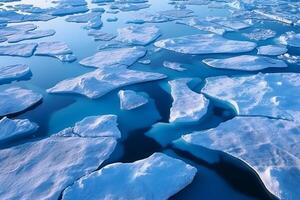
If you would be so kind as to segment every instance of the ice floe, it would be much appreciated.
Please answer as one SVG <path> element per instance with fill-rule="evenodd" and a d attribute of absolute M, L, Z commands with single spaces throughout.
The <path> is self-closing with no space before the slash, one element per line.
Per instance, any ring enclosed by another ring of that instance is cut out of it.
<path fill-rule="evenodd" d="M 292 55 L 288 53 L 285 53 L 285 54 L 278 56 L 278 58 L 284 60 L 289 63 L 293 64 L 297 64 L 300 65 L 300 56 Z"/>
<path fill-rule="evenodd" d="M 281 44 L 288 45 L 294 47 L 300 47 L 300 33 L 297 34 L 293 32 L 288 32 L 285 34 L 281 35 L 278 39 L 278 40 Z"/>
<path fill-rule="evenodd" d="M 13 56 L 28 57 L 32 56 L 34 51 L 37 46 L 37 44 L 35 43 L 26 43 L 22 44 L 18 44 L 10 45 L 0 46 L 0 56 Z"/>
<path fill-rule="evenodd" d="M 135 25 L 131 25 L 133 26 L 129 26 L 122 28 L 118 29 L 118 35 L 116 39 L 117 40 L 122 42 L 127 43 L 134 45 L 146 45 L 152 42 L 157 39 L 160 35 L 160 33 L 159 29 L 155 26 L 149 26 Z"/>
<path fill-rule="evenodd" d="M 240 53 L 252 51 L 256 47 L 256 43 L 246 41 L 242 41 L 230 40 L 218 35 L 214 34 L 200 34 L 196 35 L 192 35 L 173 38 L 158 41 L 154 43 L 156 47 L 162 48 L 173 51 L 186 54 L 202 54 L 225 53 Z"/>
<path fill-rule="evenodd" d="M 80 64 L 85 66 L 99 68 L 103 69 L 115 65 L 125 65 L 129 66 L 136 62 L 139 58 L 143 57 L 146 53 L 146 49 L 142 47 L 130 47 L 126 48 L 120 48 L 108 50 L 101 51 L 90 57 L 88 57 L 80 61 Z"/>
<path fill-rule="evenodd" d="M 172 106 L 170 110 L 170 117 L 169 121 L 172 122 L 194 122 L 199 120 L 206 114 L 209 102 L 204 96 L 203 94 L 200 94 L 193 91 L 189 88 L 188 83 L 193 79 L 185 78 L 181 78 L 183 79 L 178 79 L 170 81 L 169 80 L 169 84 L 171 88 L 171 93 L 173 100 Z"/>
<path fill-rule="evenodd" d="M 107 33 L 100 30 L 90 30 L 88 33 L 88 35 L 93 37 L 95 41 L 109 41 L 115 38 L 116 36 L 113 34 Z"/>
<path fill-rule="evenodd" d="M 163 64 L 164 67 L 177 71 L 185 71 L 186 69 L 187 68 L 183 68 L 181 63 L 166 61 L 164 61 Z"/>
<path fill-rule="evenodd" d="M 38 27 L 34 24 L 30 23 L 27 23 L 23 24 L 11 25 L 0 29 L 0 35 L 5 36 L 15 35 L 15 34 L 27 32 L 35 30 Z"/>
<path fill-rule="evenodd" d="M 143 9 L 149 8 L 151 5 L 147 3 L 115 3 L 110 6 L 111 9 L 117 9 L 124 12 L 129 11 L 135 11 Z"/>
<path fill-rule="evenodd" d="M 30 70 L 28 66 L 23 64 L 17 64 L 15 65 L 8 65 L 0 66 L 0 83 L 4 81 L 17 80 L 29 74 L 30 72 Z"/>
<path fill-rule="evenodd" d="M 235 118 L 224 123 L 213 129 L 194 133 L 182 136 L 181 140 L 187 143 L 187 148 L 194 146 L 200 146 L 211 149 L 225 152 L 243 161 L 254 169 L 270 192 L 282 199 L 297 199 L 300 194 L 297 184 L 300 180 L 300 169 L 299 165 L 300 157 L 300 127 L 296 123 L 283 120 L 278 120 L 261 117 L 235 117 Z"/>
<path fill-rule="evenodd" d="M 148 103 L 148 100 L 145 94 L 141 93 L 138 93 L 134 91 L 130 90 L 120 90 L 118 93 L 118 94 L 120 101 L 120 108 L 123 110 L 131 110 L 139 107 Z"/>
<path fill-rule="evenodd" d="M 18 138 L 29 135 L 33 133 L 38 129 L 38 125 L 29 121 L 28 119 L 10 119 L 6 117 L 3 117 L 0 121 L 0 144 L 2 144 L 12 140 Z"/>
<path fill-rule="evenodd" d="M 0 157 L 2 165 L 0 167 L 0 190 L 1 188 L 0 199 L 58 199 L 62 191 L 68 186 L 78 179 L 85 175 L 90 173 L 95 170 L 108 158 L 115 148 L 116 140 L 114 137 L 94 137 L 62 136 L 55 135 L 41 140 L 27 143 L 0 150 Z"/>
<path fill-rule="evenodd" d="M 55 42 L 39 42 L 35 52 L 35 55 L 42 56 L 47 56 L 54 57 L 64 62 L 72 62 L 76 60 L 76 58 L 73 54 L 71 50 L 66 43 L 57 41 L 53 41 Z"/>
<path fill-rule="evenodd" d="M 101 28 L 103 24 L 101 20 L 101 13 L 95 12 L 90 12 L 92 13 L 88 13 L 76 15 L 72 15 L 67 18 L 66 17 L 66 21 L 70 22 L 83 23 L 87 23 L 87 24 L 86 28 L 97 29 Z"/>
<path fill-rule="evenodd" d="M 19 32 L 15 34 L 7 36 L 7 41 L 10 43 L 14 43 L 19 42 L 24 40 L 28 40 L 37 39 L 45 37 L 53 36 L 56 32 L 55 30 L 50 29 L 48 30 L 35 30 L 24 32 Z"/>
<path fill-rule="evenodd" d="M 298 100 L 300 97 L 298 91 L 300 83 L 300 75 L 296 73 L 276 73 L 266 74 L 258 73 L 260 74 L 249 76 L 245 76 L 232 78 L 224 76 L 207 78 L 206 83 L 202 91 L 204 93 L 210 97 L 217 100 L 222 104 L 226 104 L 232 107 L 238 115 L 265 116 L 273 118 L 277 118 L 298 121 L 300 112 L 300 104 Z"/>
<path fill-rule="evenodd" d="M 61 81 L 56 85 L 52 88 L 46 90 L 51 93 L 75 93 L 79 94 L 84 95 L 90 98 L 98 98 L 117 88 L 128 85 L 145 82 L 163 79 L 167 77 L 162 74 L 149 72 L 145 72 L 127 69 L 127 66 L 121 65 L 116 65 L 109 68 L 103 69 L 99 69 L 89 73 L 73 78 Z"/>
<path fill-rule="evenodd" d="M 285 46 L 271 45 L 264 45 L 266 46 L 261 46 L 257 48 L 258 52 L 257 54 L 261 55 L 278 56 L 284 54 L 288 51 L 286 47 Z"/>
<path fill-rule="evenodd" d="M 81 199 L 88 196 L 92 199 L 167 199 L 191 183 L 197 171 L 196 169 L 180 160 L 172 158 L 161 153 L 153 153 L 150 157 L 130 163 L 114 163 L 106 166 L 100 170 L 95 172 L 80 179 L 73 185 L 69 187 L 64 191 L 62 199 L 66 200 L 71 199 Z"/>
<path fill-rule="evenodd" d="M 276 36 L 276 32 L 270 29 L 259 29 L 257 28 L 252 31 L 253 32 L 247 33 L 243 33 L 243 37 L 244 36 L 252 40 L 260 41 L 261 40 L 266 40 L 272 38 Z"/>
<path fill-rule="evenodd" d="M 17 113 L 25 110 L 42 100 L 42 95 L 31 90 L 21 88 L 12 86 L 6 89 L 1 89 L 0 92 L 0 116 L 5 116 L 5 115 Z"/>
<path fill-rule="evenodd" d="M 215 68 L 226 69 L 238 70 L 249 71 L 254 71 L 261 70 L 267 68 L 283 68 L 288 67 L 286 63 L 284 61 L 267 57 L 262 56 L 246 55 L 243 55 L 239 56 L 222 59 L 213 59 L 207 58 L 209 59 L 204 59 L 203 62 L 204 63 L 211 67 Z"/>

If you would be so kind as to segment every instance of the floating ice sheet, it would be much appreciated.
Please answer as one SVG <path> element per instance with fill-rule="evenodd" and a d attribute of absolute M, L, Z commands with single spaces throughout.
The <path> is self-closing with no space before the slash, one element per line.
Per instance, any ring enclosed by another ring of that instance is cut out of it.
<path fill-rule="evenodd" d="M 15 65 L 8 65 L 0 66 L 0 83 L 4 81 L 17 80 L 29 74 L 30 72 L 29 66 L 21 64 L 17 64 Z"/>
<path fill-rule="evenodd" d="M 10 45 L 0 46 L 0 56 L 13 56 L 28 57 L 32 56 L 35 49 L 37 45 L 36 43 L 25 43 L 23 44 L 18 44 Z"/>
<path fill-rule="evenodd" d="M 141 93 L 138 93 L 134 91 L 130 90 L 120 90 L 118 94 L 120 101 L 120 108 L 123 110 L 131 110 L 137 108 L 146 104 L 147 102 L 148 104 L 148 99 L 144 96 L 147 96 Z"/>
<path fill-rule="evenodd" d="M 261 55 L 278 56 L 284 54 L 288 51 L 286 47 L 285 46 L 271 45 L 267 45 L 265 46 L 261 46 L 256 49 L 258 49 L 258 53 L 257 54 Z"/>

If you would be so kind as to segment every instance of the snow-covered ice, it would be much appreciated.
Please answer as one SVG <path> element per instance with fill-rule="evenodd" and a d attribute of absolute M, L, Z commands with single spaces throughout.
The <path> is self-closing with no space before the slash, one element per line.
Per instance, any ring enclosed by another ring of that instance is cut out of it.
<path fill-rule="evenodd" d="M 188 147 L 190 146 L 202 146 L 210 149 L 223 151 L 243 161 L 255 170 L 269 191 L 281 199 L 296 199 L 300 196 L 300 191 L 297 184 L 300 182 L 300 167 L 299 163 L 300 157 L 300 127 L 296 123 L 283 120 L 278 120 L 261 117 L 235 117 L 235 118 L 219 125 L 218 127 L 205 131 L 197 132 L 182 136 L 181 140 L 187 143 Z"/>
<path fill-rule="evenodd" d="M 185 71 L 186 69 L 187 68 L 183 68 L 181 63 L 166 61 L 164 61 L 163 64 L 164 67 L 177 71 Z"/>
<path fill-rule="evenodd" d="M 0 46 L 0 55 L 5 56 L 13 56 L 28 57 L 32 56 L 35 49 L 37 45 L 36 43 L 26 43 L 22 44 L 16 44 L 10 45 Z"/>
<path fill-rule="evenodd" d="M 252 51 L 256 47 L 256 43 L 246 41 L 242 41 L 230 40 L 218 35 L 214 34 L 200 34 L 196 35 L 192 35 L 173 38 L 158 41 L 154 43 L 156 47 L 162 48 L 173 51 L 186 54 L 202 54 L 225 53 L 240 53 Z"/>
<path fill-rule="evenodd" d="M 22 41 L 27 40 L 37 39 L 45 37 L 53 36 L 56 32 L 55 30 L 50 29 L 48 30 L 35 30 L 24 32 L 19 32 L 15 34 L 7 36 L 8 42 L 10 43 L 14 43 Z"/>
<path fill-rule="evenodd" d="M 228 69 L 237 70 L 250 71 L 254 71 L 261 70 L 267 68 L 283 68 L 288 67 L 286 63 L 284 61 L 267 57 L 262 56 L 246 55 L 243 55 L 239 56 L 222 59 L 213 59 L 207 58 L 209 59 L 204 59 L 203 62 L 204 63 L 211 67 L 215 68 Z"/>
<path fill-rule="evenodd" d="M 169 84 L 171 88 L 171 93 L 173 100 L 172 106 L 170 110 L 170 117 L 169 121 L 172 122 L 194 122 L 199 120 L 206 114 L 209 102 L 204 96 L 203 94 L 200 94 L 193 91 L 189 88 L 188 83 L 193 80 L 192 79 L 186 78 L 181 78 L 183 79 L 178 79 L 170 81 L 169 80 Z"/>
<path fill-rule="evenodd" d="M 82 199 L 88 197 L 91 199 L 167 199 L 191 183 L 197 171 L 197 169 L 187 164 L 180 160 L 173 158 L 161 153 L 153 153 L 150 157 L 130 163 L 114 163 L 106 166 L 100 170 L 95 172 L 80 179 L 73 185 L 69 187 L 64 191 L 62 199 L 69 200 Z"/>
<path fill-rule="evenodd" d="M 149 72 L 145 72 L 127 69 L 127 66 L 121 65 L 115 65 L 105 69 L 99 69 L 89 73 L 73 78 L 61 81 L 56 85 L 52 88 L 46 90 L 51 93 L 75 93 L 84 95 L 90 98 L 98 98 L 104 95 L 117 88 L 128 85 L 145 82 L 163 79 L 167 77 L 162 74 Z"/>
<path fill-rule="evenodd" d="M 160 35 L 160 33 L 159 29 L 155 26 L 151 25 L 152 26 L 138 25 L 133 25 L 118 29 L 118 35 L 116 39 L 117 40 L 122 42 L 127 43 L 134 45 L 146 45 L 152 42 L 157 39 Z"/>
<path fill-rule="evenodd" d="M 70 49 L 66 43 L 58 41 L 54 41 L 54 42 L 39 42 L 35 52 L 35 55 L 42 56 L 47 56 L 54 57 L 64 62 L 72 62 L 76 60 L 76 57 L 72 54 L 72 50 Z"/>
<path fill-rule="evenodd" d="M 278 40 L 281 44 L 288 45 L 294 47 L 300 47 L 300 33 L 290 32 L 288 32 L 284 34 L 279 37 Z"/>
<path fill-rule="evenodd" d="M 0 83 L 4 81 L 15 80 L 17 80 L 29 74 L 30 72 L 30 70 L 28 66 L 23 64 L 17 64 L 13 65 L 8 65 L 0 66 Z"/>
<path fill-rule="evenodd" d="M 10 119 L 6 117 L 3 117 L 0 121 L 0 144 L 2 144 L 12 140 L 18 138 L 29 135 L 33 133 L 38 129 L 38 125 L 29 121 L 28 119 Z"/>
<path fill-rule="evenodd" d="M 266 46 L 261 46 L 257 48 L 258 52 L 257 54 L 261 55 L 278 56 L 286 53 L 288 50 L 285 46 L 271 45 L 264 45 Z"/>
<path fill-rule="evenodd" d="M 116 9 L 117 9 L 124 12 L 131 11 L 135 11 L 143 9 L 149 8 L 151 5 L 147 3 L 115 3 L 111 5 L 110 8 L 115 10 Z"/>
<path fill-rule="evenodd" d="M 264 74 L 260 73 L 255 75 L 229 78 L 225 76 L 207 78 L 206 83 L 202 91 L 204 93 L 210 97 L 213 98 L 221 103 L 232 107 L 238 115 L 265 116 L 276 118 L 298 121 L 300 114 L 300 103 L 298 100 L 300 97 L 299 91 L 300 81 L 300 75 L 296 73 L 276 73 Z"/>
<path fill-rule="evenodd" d="M 120 90 L 118 93 L 118 94 L 120 101 L 120 108 L 123 110 L 131 110 L 139 107 L 148 103 L 148 99 L 146 98 L 144 94 L 135 92 L 136 91 L 128 90 Z"/>
<path fill-rule="evenodd" d="M 100 68 L 102 69 L 110 67 L 114 65 L 125 65 L 129 66 L 136 62 L 139 58 L 143 57 L 146 53 L 146 49 L 142 47 L 130 47 L 126 48 L 119 48 L 115 49 L 105 50 L 98 52 L 92 56 L 84 59 L 79 62 L 82 65 L 90 67 Z"/>
<path fill-rule="evenodd" d="M 243 33 L 243 37 L 244 36 L 252 40 L 260 41 L 261 40 L 266 40 L 272 38 L 276 36 L 276 32 L 270 29 L 261 29 L 255 28 L 257 29 L 252 30 L 252 32 L 248 33 Z"/>
<path fill-rule="evenodd" d="M 18 87 L 13 86 L 8 88 L 0 90 L 0 116 L 4 116 L 10 114 L 17 113 L 25 110 L 42 100 L 42 95 L 31 90 L 25 89 Z"/>
<path fill-rule="evenodd" d="M 112 34 L 104 32 L 101 30 L 90 30 L 88 33 L 88 35 L 93 37 L 95 41 L 109 41 L 115 38 L 116 36 Z"/>

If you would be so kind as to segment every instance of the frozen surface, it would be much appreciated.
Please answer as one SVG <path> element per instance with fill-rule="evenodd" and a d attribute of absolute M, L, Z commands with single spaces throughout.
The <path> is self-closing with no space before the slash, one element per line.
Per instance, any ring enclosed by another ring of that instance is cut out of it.
<path fill-rule="evenodd" d="M 15 34 L 7 36 L 8 42 L 10 43 L 14 43 L 26 40 L 39 39 L 39 38 L 48 37 L 53 35 L 57 32 L 54 30 L 51 29 L 47 30 L 35 30 L 24 32 L 19 32 Z"/>
<path fill-rule="evenodd" d="M 242 41 L 230 40 L 218 35 L 212 34 L 200 34 L 196 35 L 185 36 L 179 37 L 162 40 L 155 42 L 155 46 L 161 48 L 181 53 L 188 54 L 204 54 L 225 53 L 240 53 L 252 51 L 256 46 L 256 44 L 252 42 Z"/>
<path fill-rule="evenodd" d="M 58 41 L 54 41 L 54 42 L 39 42 L 35 52 L 35 55 L 43 56 L 47 56 L 54 57 L 64 62 L 71 62 L 76 60 L 76 57 L 73 55 L 71 50 L 66 43 Z"/>
<path fill-rule="evenodd" d="M 134 45 L 146 45 L 152 42 L 160 36 L 160 32 L 158 28 L 155 26 L 134 25 L 133 25 L 118 29 L 118 35 L 116 39 L 117 40 L 122 42 L 127 43 Z"/>
<path fill-rule="evenodd" d="M 212 98 L 213 98 L 232 107 L 238 115 L 266 116 L 274 118 L 286 119 L 295 121 L 299 121 L 300 108 L 300 104 L 298 100 L 300 97 L 298 91 L 300 84 L 300 75 L 296 73 L 282 73 L 262 74 L 260 73 L 256 75 L 231 78 L 224 76 L 207 78 L 206 83 L 202 91 L 204 93 Z"/>
<path fill-rule="evenodd" d="M 97 53 L 90 57 L 88 57 L 80 61 L 80 64 L 85 66 L 99 68 L 103 69 L 108 68 L 114 65 L 125 65 L 129 66 L 136 62 L 139 58 L 143 57 L 146 53 L 146 50 L 142 47 L 130 47 L 126 48 L 121 48 L 106 50 L 101 51 Z"/>
<path fill-rule="evenodd" d="M 272 45 L 267 45 L 265 46 L 261 46 L 256 49 L 258 49 L 258 53 L 257 54 L 261 55 L 278 56 L 284 54 L 288 51 L 286 47 L 282 46 Z"/>
<path fill-rule="evenodd" d="M 184 135 L 181 139 L 189 145 L 203 146 L 210 149 L 223 151 L 243 161 L 253 168 L 258 174 L 269 191 L 282 199 L 297 199 L 300 194 L 297 184 L 300 180 L 300 128 L 296 123 L 283 120 L 277 120 L 260 117 L 238 117 L 221 124 L 216 128 L 205 131 Z"/>
<path fill-rule="evenodd" d="M 266 40 L 272 38 L 276 36 L 276 32 L 270 29 L 254 29 L 252 32 L 248 33 L 244 33 L 243 35 L 248 38 L 252 40 L 260 41 L 262 40 Z"/>
<path fill-rule="evenodd" d="M 98 30 L 90 30 L 88 33 L 88 35 L 93 37 L 95 41 L 109 41 L 115 38 L 116 36 L 112 34 L 103 32 L 104 31 Z"/>
<path fill-rule="evenodd" d="M 12 86 L 6 89 L 1 89 L 0 92 L 0 116 L 4 116 L 10 114 L 17 113 L 25 110 L 42 100 L 42 95 L 30 90 Z"/>
<path fill-rule="evenodd" d="M 23 64 L 15 64 L 17 65 L 0 66 L 0 82 L 4 81 L 13 80 L 17 80 L 29 74 L 30 72 L 30 70 L 28 66 Z"/>
<path fill-rule="evenodd" d="M 25 43 L 23 44 L 18 44 L 10 45 L 0 46 L 0 57 L 1 55 L 8 56 L 13 56 L 28 57 L 32 56 L 35 49 L 37 45 L 36 43 Z"/>
<path fill-rule="evenodd" d="M 177 71 L 185 71 L 186 69 L 187 68 L 183 68 L 181 64 L 176 62 L 174 62 L 164 61 L 163 64 L 164 67 Z"/>
<path fill-rule="evenodd" d="M 100 170 L 82 178 L 73 185 L 69 187 L 63 192 L 63 200 L 72 199 L 82 199 L 88 197 L 92 199 L 167 199 L 191 183 L 196 173 L 197 169 L 180 160 L 172 158 L 161 153 L 153 153 L 150 157 L 130 163 L 114 163 L 106 166 Z"/>
<path fill-rule="evenodd" d="M 295 32 L 288 32 L 282 35 L 278 38 L 279 42 L 285 45 L 288 45 L 294 47 L 300 47 L 300 33 L 296 34 Z"/>
<path fill-rule="evenodd" d="M 73 78 L 65 80 L 60 82 L 52 88 L 46 90 L 51 93 L 75 93 L 84 95 L 90 98 L 98 98 L 117 88 L 128 85 L 145 82 L 157 80 L 162 79 L 167 77 L 162 74 L 149 72 L 145 72 L 127 69 L 125 66 L 116 65 L 106 69 L 99 69 L 89 73 Z"/>
<path fill-rule="evenodd" d="M 131 110 L 139 107 L 148 103 L 148 99 L 142 94 L 131 90 L 120 90 L 118 94 L 120 101 L 120 106 L 122 110 Z"/>
<path fill-rule="evenodd" d="M 286 63 L 284 61 L 271 58 L 262 56 L 242 55 L 243 56 L 239 56 L 222 59 L 212 59 L 208 58 L 203 60 L 204 63 L 211 67 L 225 69 L 239 70 L 248 71 L 254 71 L 261 70 L 267 68 L 283 68 L 288 67 Z"/>
<path fill-rule="evenodd" d="M 170 117 L 169 121 L 172 122 L 192 122 L 200 120 L 206 113 L 209 102 L 203 95 L 195 92 L 190 89 L 187 84 L 193 79 L 185 78 L 181 78 L 183 79 L 178 79 L 170 81 L 169 80 L 169 84 L 171 88 L 171 93 L 173 100 L 172 106 L 170 110 Z"/>
<path fill-rule="evenodd" d="M 29 121 L 28 119 L 10 119 L 6 117 L 3 117 L 0 121 L 0 144 L 3 143 L 5 143 L 14 139 L 28 135 L 32 134 L 33 133 L 38 129 L 38 125 Z"/>

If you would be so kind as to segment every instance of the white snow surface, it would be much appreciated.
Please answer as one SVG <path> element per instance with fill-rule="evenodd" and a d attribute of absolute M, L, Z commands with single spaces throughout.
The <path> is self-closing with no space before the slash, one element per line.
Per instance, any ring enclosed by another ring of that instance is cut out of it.
<path fill-rule="evenodd" d="M 130 90 L 120 90 L 118 93 L 118 94 L 120 101 L 120 108 L 123 110 L 131 110 L 139 107 L 148 103 L 148 100 L 143 94 L 135 92 L 136 91 Z"/>

